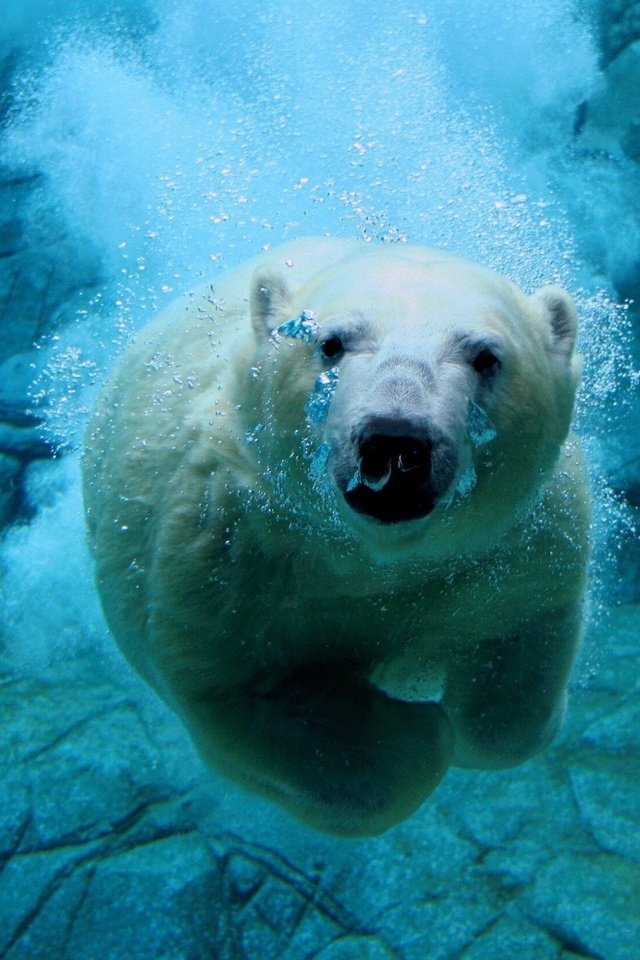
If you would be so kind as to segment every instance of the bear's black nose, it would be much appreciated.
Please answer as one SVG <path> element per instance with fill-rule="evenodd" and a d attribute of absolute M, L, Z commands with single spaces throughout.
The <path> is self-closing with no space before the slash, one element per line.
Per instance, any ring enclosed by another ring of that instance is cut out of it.
<path fill-rule="evenodd" d="M 390 419 L 373 421 L 363 431 L 357 445 L 358 469 L 345 494 L 346 501 L 358 512 L 367 514 L 382 522 L 395 523 L 424 516 L 434 508 L 434 498 L 430 481 L 432 444 L 424 429 L 406 421 Z"/>
<path fill-rule="evenodd" d="M 426 440 L 408 436 L 392 436 L 376 433 L 361 442 L 359 468 L 361 482 L 373 490 L 382 490 L 391 479 L 409 486 L 429 480 L 431 444 Z"/>

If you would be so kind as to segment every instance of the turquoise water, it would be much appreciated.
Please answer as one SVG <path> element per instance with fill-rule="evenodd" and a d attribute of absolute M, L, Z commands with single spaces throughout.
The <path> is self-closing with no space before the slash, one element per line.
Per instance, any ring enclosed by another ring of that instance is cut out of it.
<path fill-rule="evenodd" d="M 609 109 L 597 6 L 535 1 L 406 4 L 266 2 L 122 2 L 105 14 L 100 3 L 23 0 L 0 12 L 2 151 L 0 155 L 0 273 L 3 302 L 0 392 L 2 653 L 0 787 L 0 955 L 7 958 L 312 958 L 338 960 L 633 957 L 640 939 L 640 802 L 638 798 L 638 562 L 634 516 L 638 501 L 637 315 L 623 300 L 637 292 L 638 176 L 622 94 Z M 284 239 L 323 233 L 381 244 L 424 243 L 481 260 L 530 291 L 550 280 L 569 288 L 579 307 L 584 376 L 576 420 L 591 462 L 596 509 L 591 615 L 562 734 L 548 751 L 518 769 L 492 774 L 455 770 L 416 816 L 373 841 L 341 842 L 317 835 L 203 770 L 179 725 L 120 659 L 102 619 L 85 542 L 79 483 L 81 433 L 101 382 L 134 331 L 174 297 Z"/>

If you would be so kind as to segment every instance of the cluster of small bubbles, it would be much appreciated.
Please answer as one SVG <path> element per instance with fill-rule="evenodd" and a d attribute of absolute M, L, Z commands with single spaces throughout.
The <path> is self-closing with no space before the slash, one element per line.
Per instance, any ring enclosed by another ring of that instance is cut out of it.
<path fill-rule="evenodd" d="M 468 408 L 467 427 L 469 435 L 473 444 L 477 447 L 482 446 L 492 441 L 497 436 L 497 432 L 483 408 L 470 398 Z"/>
<path fill-rule="evenodd" d="M 603 618 L 611 604 L 611 584 L 616 583 L 620 556 L 626 544 L 637 539 L 639 531 L 635 518 L 631 510 L 616 491 L 604 479 L 600 478 L 594 502 L 593 519 L 593 546 L 590 569 L 591 588 L 590 593 L 590 614 L 592 622 L 597 622 Z"/>
<path fill-rule="evenodd" d="M 305 413 L 310 424 L 317 426 L 324 422 L 328 414 L 329 408 L 339 380 L 339 370 L 336 366 L 323 372 L 318 376 L 312 393 L 308 399 L 305 408 Z"/>
<path fill-rule="evenodd" d="M 82 346 L 61 344 L 55 334 L 47 343 L 51 348 L 48 359 L 30 387 L 30 400 L 42 419 L 44 431 L 55 447 L 64 447 L 77 433 L 79 424 L 88 411 L 86 400 L 87 390 L 99 381 L 100 371 L 97 362 L 90 357 L 85 356 Z"/>
<path fill-rule="evenodd" d="M 609 417 L 617 414 L 623 416 L 639 386 L 640 374 L 634 366 L 631 346 L 634 334 L 629 312 L 629 304 L 615 302 L 604 290 L 593 293 L 578 291 L 575 296 L 580 320 L 578 346 L 583 358 L 582 387 L 578 398 L 577 413 L 580 423 L 587 421 L 594 416 L 594 410 Z"/>
<path fill-rule="evenodd" d="M 330 452 L 329 444 L 324 440 L 311 455 L 311 461 L 309 469 L 309 475 L 316 491 L 325 492 L 330 487 L 330 482 L 327 473 L 327 468 Z"/>
<path fill-rule="evenodd" d="M 258 440 L 260 435 L 265 429 L 265 423 L 257 423 L 253 428 L 245 433 L 244 437 L 244 441 L 246 445 L 255 444 Z"/>
<path fill-rule="evenodd" d="M 632 425 L 640 402 L 640 377 L 633 360 L 633 333 L 628 304 L 616 302 L 604 291 L 581 290 L 574 294 L 579 316 L 579 346 L 583 359 L 582 381 L 576 407 L 576 425 L 581 436 L 589 464 L 593 497 L 593 541 L 591 571 L 591 617 L 597 621 L 602 609 L 611 601 L 612 584 L 618 581 L 617 563 L 620 554 L 637 536 L 632 511 L 616 488 L 616 475 L 634 472 L 633 464 L 629 462 L 629 443 L 636 432 Z"/>
<path fill-rule="evenodd" d="M 226 306 L 226 299 L 216 296 L 214 285 L 210 285 L 208 290 L 205 295 L 206 302 L 212 306 L 215 312 L 221 312 L 225 310 Z M 206 312 L 200 305 L 197 310 Z M 213 320 L 214 318 L 209 312 L 208 316 Z"/>
<path fill-rule="evenodd" d="M 165 368 L 171 369 L 175 368 L 176 364 L 175 358 L 171 354 L 160 351 L 156 351 L 149 360 L 144 362 L 143 365 L 147 371 L 151 373 L 159 371 Z"/>
<path fill-rule="evenodd" d="M 357 193 L 353 191 L 343 191 L 337 196 L 341 203 L 351 211 L 359 237 L 367 243 L 378 242 L 388 244 L 409 242 L 409 231 L 390 221 L 389 214 L 374 209 Z"/>
<path fill-rule="evenodd" d="M 472 465 L 457 478 L 455 486 L 455 493 L 461 497 L 465 497 L 472 491 L 476 484 L 477 480 L 476 471 Z"/>
<path fill-rule="evenodd" d="M 278 336 L 282 336 L 301 341 L 308 344 L 316 341 L 319 331 L 319 326 L 315 319 L 315 314 L 313 310 L 304 309 L 300 315 L 289 319 L 278 326 L 274 332 Z"/>

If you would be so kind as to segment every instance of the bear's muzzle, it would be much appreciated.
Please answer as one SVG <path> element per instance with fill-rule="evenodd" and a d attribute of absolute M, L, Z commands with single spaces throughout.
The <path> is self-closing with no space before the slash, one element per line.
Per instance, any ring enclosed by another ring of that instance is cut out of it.
<path fill-rule="evenodd" d="M 357 468 L 344 493 L 347 504 L 357 512 L 368 515 L 382 523 L 397 523 L 426 517 L 435 507 L 435 497 L 432 480 L 432 455 L 433 443 L 424 424 L 402 418 L 378 417 L 368 421 L 357 440 Z"/>

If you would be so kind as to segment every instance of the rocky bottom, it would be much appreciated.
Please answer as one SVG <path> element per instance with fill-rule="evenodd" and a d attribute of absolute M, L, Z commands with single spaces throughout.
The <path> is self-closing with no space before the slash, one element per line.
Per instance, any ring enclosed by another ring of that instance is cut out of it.
<path fill-rule="evenodd" d="M 516 769 L 493 774 L 454 770 L 416 816 L 373 840 L 341 841 L 314 834 L 270 805 L 246 795 L 204 771 L 177 722 L 123 664 L 98 662 L 87 654 L 66 668 L 66 677 L 26 677 L 7 666 L 2 676 L 0 745 L 0 956 L 5 960 L 90 960 L 179 960 L 284 960 L 504 960 L 508 958 L 630 960 L 640 942 L 640 769 L 637 738 L 640 718 L 639 605 L 613 610 L 591 629 L 574 683 L 569 714 L 561 738 L 544 755 Z"/>

